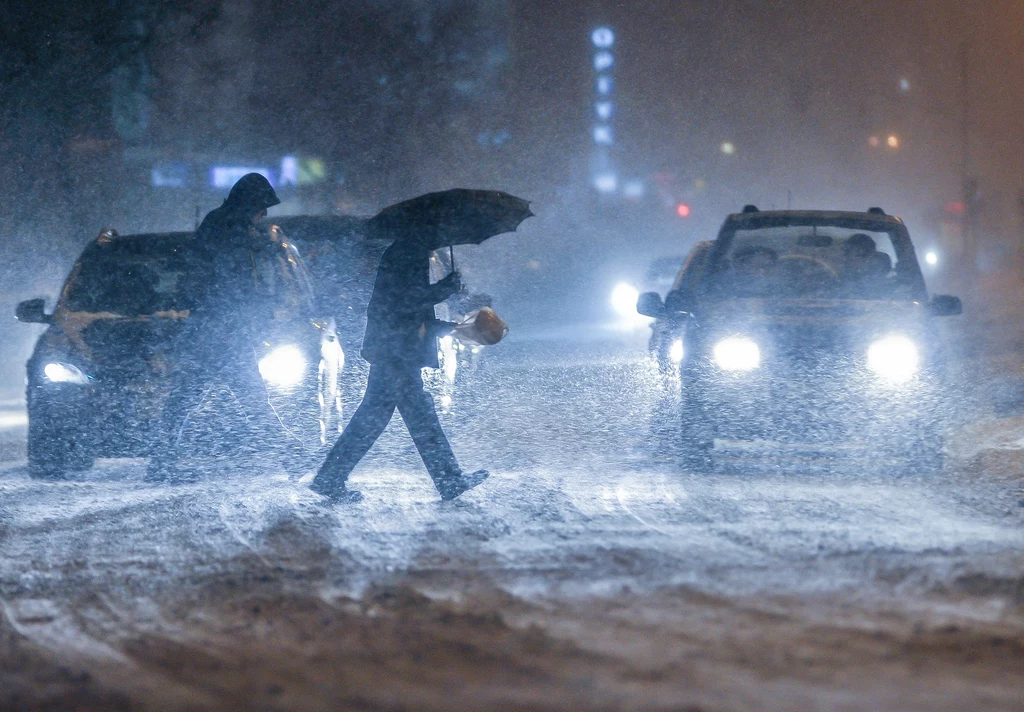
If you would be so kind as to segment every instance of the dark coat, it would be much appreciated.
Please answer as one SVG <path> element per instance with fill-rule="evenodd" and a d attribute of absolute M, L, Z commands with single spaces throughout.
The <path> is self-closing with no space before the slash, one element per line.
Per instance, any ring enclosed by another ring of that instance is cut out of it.
<path fill-rule="evenodd" d="M 384 362 L 438 368 L 436 337 L 446 330 L 447 324 L 436 319 L 434 307 L 458 290 L 451 276 L 432 285 L 430 281 L 430 248 L 412 239 L 397 241 L 387 248 L 381 258 L 372 294 L 367 311 L 367 323 L 361 352 L 364 359 L 372 363 Z"/>
<path fill-rule="evenodd" d="M 261 264 L 265 269 L 272 245 L 269 236 L 253 227 L 251 212 L 237 209 L 228 202 L 208 213 L 197 231 L 196 259 L 188 273 L 185 289 L 190 296 L 191 305 L 189 322 L 194 336 L 221 339 L 237 337 L 251 340 L 273 316 L 273 304 L 265 282 L 261 283 Z"/>

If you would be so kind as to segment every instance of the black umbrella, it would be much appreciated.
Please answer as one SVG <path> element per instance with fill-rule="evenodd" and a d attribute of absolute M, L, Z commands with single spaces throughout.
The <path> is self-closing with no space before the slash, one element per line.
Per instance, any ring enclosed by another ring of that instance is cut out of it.
<path fill-rule="evenodd" d="M 461 244 L 478 244 L 495 235 L 514 231 L 527 218 L 532 216 L 528 201 L 500 191 L 461 189 L 453 189 L 422 195 L 385 208 L 369 221 L 370 229 L 379 236 L 394 239 L 420 239 L 436 248 Z"/>

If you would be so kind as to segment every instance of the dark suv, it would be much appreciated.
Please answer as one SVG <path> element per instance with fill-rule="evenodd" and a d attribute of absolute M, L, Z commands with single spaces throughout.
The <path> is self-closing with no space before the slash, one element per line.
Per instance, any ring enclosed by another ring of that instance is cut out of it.
<path fill-rule="evenodd" d="M 652 332 L 649 342 L 649 351 L 658 361 L 660 368 L 664 371 L 670 371 L 683 360 L 683 337 L 686 325 L 686 312 L 676 307 L 693 300 L 704 274 L 713 245 L 712 241 L 702 241 L 695 245 L 682 263 L 671 284 L 671 288 L 667 293 L 664 308 L 656 310 L 660 315 L 651 325 Z"/>
<path fill-rule="evenodd" d="M 88 469 L 96 457 L 146 457 L 175 366 L 169 346 L 189 316 L 190 299 L 180 288 L 183 276 L 194 265 L 195 239 L 193 232 L 120 236 L 108 231 L 88 245 L 70 272 L 52 314 L 45 314 L 42 298 L 19 303 L 16 317 L 23 322 L 48 324 L 27 364 L 28 462 L 32 476 L 56 477 L 70 470 Z M 331 318 L 322 317 L 315 305 L 310 281 L 298 251 L 275 226 L 270 228 L 273 247 L 254 267 L 261 288 L 279 304 L 261 346 L 260 368 L 272 402 L 288 426 L 312 448 L 336 437 L 340 419 L 339 374 L 345 359 Z"/>
<path fill-rule="evenodd" d="M 941 467 L 947 389 L 943 351 L 933 318 L 962 313 L 958 297 L 929 295 L 905 223 L 874 208 L 868 212 L 786 211 L 761 212 L 749 205 L 742 213 L 729 215 L 709 253 L 699 286 L 693 294 L 669 293 L 666 306 L 655 292 L 641 295 L 637 311 L 659 319 L 680 319 L 682 324 L 681 393 L 681 439 L 687 464 L 699 469 L 713 465 L 717 446 L 727 441 L 759 441 L 832 455 L 848 449 L 893 458 L 925 471 Z"/>

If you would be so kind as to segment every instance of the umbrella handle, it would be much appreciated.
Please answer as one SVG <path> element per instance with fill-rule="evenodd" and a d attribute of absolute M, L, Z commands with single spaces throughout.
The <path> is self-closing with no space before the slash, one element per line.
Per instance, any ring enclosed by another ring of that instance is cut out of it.
<path fill-rule="evenodd" d="M 456 270 L 454 255 L 454 249 L 453 245 L 449 245 L 450 255 L 451 271 L 453 274 Z"/>

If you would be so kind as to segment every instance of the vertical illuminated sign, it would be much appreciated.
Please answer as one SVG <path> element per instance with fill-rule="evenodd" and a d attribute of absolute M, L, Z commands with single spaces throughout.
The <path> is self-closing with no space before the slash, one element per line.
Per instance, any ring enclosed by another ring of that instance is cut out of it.
<path fill-rule="evenodd" d="M 593 48 L 592 66 L 595 73 L 592 123 L 590 130 L 592 142 L 591 181 L 594 188 L 600 193 L 613 193 L 618 190 L 619 182 L 611 161 L 610 151 L 615 142 L 612 120 L 615 108 L 614 101 L 614 82 L 611 74 L 616 62 L 616 58 L 613 51 L 615 40 L 614 32 L 608 27 L 602 26 L 593 30 L 590 37 Z"/>

